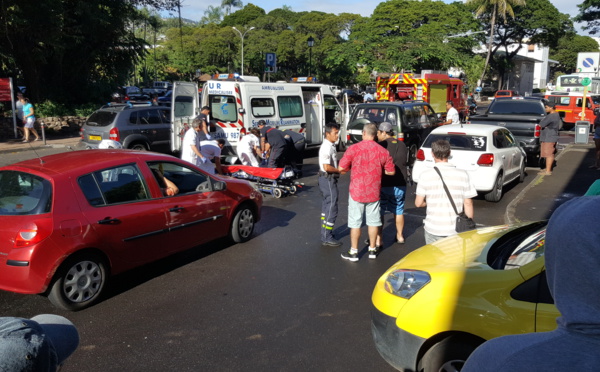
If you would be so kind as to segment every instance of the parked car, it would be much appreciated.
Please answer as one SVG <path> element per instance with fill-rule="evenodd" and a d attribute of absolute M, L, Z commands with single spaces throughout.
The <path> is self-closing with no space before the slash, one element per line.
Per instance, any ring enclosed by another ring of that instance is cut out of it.
<path fill-rule="evenodd" d="M 102 140 L 114 140 L 121 143 L 124 149 L 148 150 L 167 153 L 171 152 L 171 133 L 170 108 L 161 106 L 151 106 L 150 104 L 138 105 L 123 104 L 105 106 L 93 113 L 86 121 L 80 130 L 82 146 L 89 149 L 97 149 Z"/>
<path fill-rule="evenodd" d="M 118 103 L 122 103 L 130 101 L 147 101 L 150 99 L 150 95 L 145 93 L 139 88 L 135 86 L 129 86 L 123 87 L 118 89 L 112 96 L 112 101 Z"/>
<path fill-rule="evenodd" d="M 499 90 L 495 92 L 494 98 L 505 98 L 520 97 L 519 93 L 517 91 L 511 90 Z"/>
<path fill-rule="evenodd" d="M 451 151 L 449 162 L 458 168 L 467 171 L 470 179 L 477 191 L 484 194 L 486 200 L 496 202 L 501 199 L 504 186 L 515 180 L 521 182 L 525 179 L 526 154 L 509 130 L 498 126 L 470 124 L 468 125 L 457 124 L 443 126 L 433 130 L 426 139 L 417 154 L 412 173 L 414 182 L 418 182 L 420 177 L 425 171 L 433 168 L 435 164 L 432 153 L 431 144 L 436 141 L 442 139 L 446 140 L 450 143 Z"/>
<path fill-rule="evenodd" d="M 488 227 L 452 236 L 415 250 L 396 263 L 379 278 L 372 295 L 372 332 L 376 348 L 387 362 L 399 370 L 432 372 L 436 371 L 458 371 L 475 348 L 487 340 L 504 335 L 550 331 L 556 328 L 556 319 L 559 315 L 548 288 L 544 264 L 545 221 L 525 225 Z"/>
<path fill-rule="evenodd" d="M 358 104 L 352 113 L 348 123 L 346 145 L 348 146 L 362 140 L 362 130 L 365 124 L 370 122 L 378 125 L 384 121 L 390 122 L 398 139 L 404 141 L 409 151 L 409 163 L 413 164 L 418 149 L 422 142 L 432 130 L 440 124 L 441 120 L 430 105 L 426 102 L 408 101 L 403 103 L 399 101 L 397 102 L 386 102 L 364 103 Z"/>
<path fill-rule="evenodd" d="M 363 101 L 363 96 L 354 90 L 350 89 L 343 89 L 341 93 L 342 96 L 347 94 L 349 102 L 350 103 L 362 103 Z"/>
<path fill-rule="evenodd" d="M 247 181 L 207 174 L 189 163 L 168 155 L 127 150 L 87 150 L 57 154 L 0 167 L 0 289 L 25 294 L 45 294 L 54 305 L 67 310 L 80 310 L 97 302 L 110 276 L 227 235 L 233 242 L 240 243 L 250 239 L 255 225 L 261 216 L 262 196 Z M 165 178 L 176 185 L 178 193 L 167 197 Z"/>

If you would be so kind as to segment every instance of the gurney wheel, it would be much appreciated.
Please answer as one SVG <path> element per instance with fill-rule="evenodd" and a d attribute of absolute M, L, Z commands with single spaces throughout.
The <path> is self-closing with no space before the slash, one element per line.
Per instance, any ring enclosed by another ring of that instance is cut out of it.
<path fill-rule="evenodd" d="M 291 186 L 289 190 L 290 194 L 292 194 L 292 195 L 296 193 L 297 191 L 297 187 L 295 186 Z"/>
<path fill-rule="evenodd" d="M 274 197 L 277 198 L 281 198 L 283 194 L 281 189 L 277 188 L 274 188 L 273 193 Z"/>

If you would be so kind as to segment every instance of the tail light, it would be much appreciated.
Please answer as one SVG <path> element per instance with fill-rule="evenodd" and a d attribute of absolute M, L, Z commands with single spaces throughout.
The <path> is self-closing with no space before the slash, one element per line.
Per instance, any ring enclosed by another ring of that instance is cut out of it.
<path fill-rule="evenodd" d="M 535 125 L 534 133 L 534 137 L 539 138 L 541 133 L 541 126 L 538 124 Z"/>
<path fill-rule="evenodd" d="M 347 134 L 347 141 L 345 142 L 350 143 L 350 141 L 351 139 L 349 134 Z"/>
<path fill-rule="evenodd" d="M 81 127 L 79 133 L 80 131 L 80 136 L 83 141 L 84 138 L 84 132 L 83 127 Z"/>
<path fill-rule="evenodd" d="M 420 161 L 424 161 L 425 159 L 425 154 L 423 150 L 421 149 L 419 149 L 416 155 L 416 160 Z"/>
<path fill-rule="evenodd" d="M 404 133 L 398 133 L 397 136 L 397 140 L 402 141 L 404 141 Z"/>
<path fill-rule="evenodd" d="M 38 243 L 42 241 L 48 237 L 52 232 L 52 219 L 48 218 L 47 219 L 37 220 L 34 222 L 29 223 L 21 229 L 17 234 L 15 241 L 15 247 L 27 247 Z"/>
<path fill-rule="evenodd" d="M 492 166 L 494 162 L 494 155 L 490 153 L 485 153 L 487 154 L 482 154 L 479 158 L 477 164 L 481 166 Z"/>
<path fill-rule="evenodd" d="M 114 140 L 118 142 L 120 142 L 120 138 L 119 131 L 117 128 L 112 128 L 109 132 L 109 139 Z"/>

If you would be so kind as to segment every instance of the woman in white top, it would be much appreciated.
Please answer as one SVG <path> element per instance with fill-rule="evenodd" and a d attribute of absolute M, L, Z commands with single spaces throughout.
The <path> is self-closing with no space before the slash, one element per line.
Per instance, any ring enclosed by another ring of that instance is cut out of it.
<path fill-rule="evenodd" d="M 258 167 L 259 163 L 256 155 L 260 152 L 260 131 L 256 128 L 251 128 L 249 133 L 243 136 L 238 143 L 237 148 L 237 153 L 243 165 L 248 165 Z"/>

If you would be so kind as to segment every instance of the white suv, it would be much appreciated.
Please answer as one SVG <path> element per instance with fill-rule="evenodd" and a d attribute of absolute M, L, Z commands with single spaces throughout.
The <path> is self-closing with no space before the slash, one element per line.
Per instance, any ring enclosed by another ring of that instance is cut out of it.
<path fill-rule="evenodd" d="M 518 179 L 522 183 L 525 177 L 526 154 L 509 130 L 499 126 L 471 124 L 444 125 L 435 129 L 430 133 L 417 153 L 416 160 L 412 172 L 413 180 L 417 183 L 422 173 L 435 165 L 430 145 L 435 141 L 442 139 L 447 140 L 451 146 L 451 151 L 449 162 L 455 166 L 468 172 L 469 176 L 477 191 L 483 193 L 486 200 L 496 202 L 501 199 L 504 185 Z"/>

